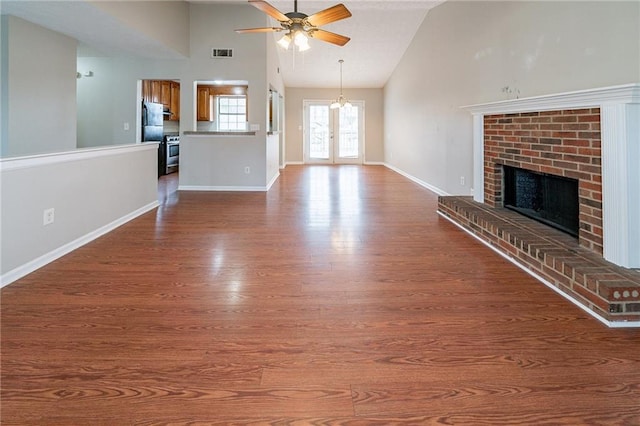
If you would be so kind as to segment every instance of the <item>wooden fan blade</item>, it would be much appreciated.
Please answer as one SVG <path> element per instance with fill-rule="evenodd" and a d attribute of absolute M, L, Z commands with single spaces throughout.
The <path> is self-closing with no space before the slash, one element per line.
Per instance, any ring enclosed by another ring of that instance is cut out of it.
<path fill-rule="evenodd" d="M 342 4 L 337 4 L 337 5 L 316 13 L 307 17 L 307 22 L 316 27 L 320 26 L 343 19 L 347 18 L 352 16 L 351 12 Z"/>
<path fill-rule="evenodd" d="M 319 39 L 323 41 L 331 43 L 336 45 L 343 46 L 350 41 L 350 38 L 342 35 L 319 29 L 310 33 L 311 37 Z"/>
<path fill-rule="evenodd" d="M 260 10 L 277 20 L 283 22 L 288 22 L 289 18 L 273 6 L 265 1 L 261 0 L 249 0 L 249 3 Z"/>
<path fill-rule="evenodd" d="M 273 32 L 277 32 L 282 31 L 282 28 L 274 27 L 267 27 L 263 28 L 258 28 L 240 29 L 236 29 L 235 32 L 238 33 L 254 33 Z"/>

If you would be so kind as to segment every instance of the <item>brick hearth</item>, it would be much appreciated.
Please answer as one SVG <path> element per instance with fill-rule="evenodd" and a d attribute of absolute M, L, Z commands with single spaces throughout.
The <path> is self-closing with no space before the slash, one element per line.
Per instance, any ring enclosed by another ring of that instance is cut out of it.
<path fill-rule="evenodd" d="M 473 201 L 471 197 L 439 196 L 438 208 L 439 212 L 507 256 L 520 265 L 541 277 L 551 285 L 600 317 L 612 323 L 640 320 L 640 271 L 620 267 L 608 262 L 590 249 L 579 244 L 575 238 L 510 210 L 499 207 L 495 208 Z"/>

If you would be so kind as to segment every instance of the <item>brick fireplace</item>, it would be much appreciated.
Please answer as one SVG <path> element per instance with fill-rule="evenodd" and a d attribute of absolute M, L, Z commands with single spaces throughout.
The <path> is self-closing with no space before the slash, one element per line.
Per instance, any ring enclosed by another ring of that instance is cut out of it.
<path fill-rule="evenodd" d="M 640 326 L 640 83 L 621 86 L 498 102 L 466 107 L 474 116 L 474 197 L 440 197 L 438 210 L 441 214 L 517 264 L 609 326 Z M 578 239 L 503 208 L 503 171 L 505 166 L 577 180 L 579 213 Z"/>
<path fill-rule="evenodd" d="M 484 117 L 484 202 L 491 207 L 502 207 L 503 203 L 502 191 L 503 173 L 503 165 L 554 175 L 578 179 L 579 201 L 579 244 L 601 255 L 603 251 L 601 145 L 599 108 L 586 108 L 584 109 L 531 112 L 489 115 Z"/>

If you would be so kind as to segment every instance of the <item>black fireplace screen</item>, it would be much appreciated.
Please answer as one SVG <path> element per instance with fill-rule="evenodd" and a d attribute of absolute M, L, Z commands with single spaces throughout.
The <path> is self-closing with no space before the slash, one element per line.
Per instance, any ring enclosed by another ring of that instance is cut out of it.
<path fill-rule="evenodd" d="M 579 228 L 579 209 L 578 180 L 534 172 L 518 168 L 503 166 L 503 172 L 504 206 L 536 220 L 540 221 L 577 237 Z"/>

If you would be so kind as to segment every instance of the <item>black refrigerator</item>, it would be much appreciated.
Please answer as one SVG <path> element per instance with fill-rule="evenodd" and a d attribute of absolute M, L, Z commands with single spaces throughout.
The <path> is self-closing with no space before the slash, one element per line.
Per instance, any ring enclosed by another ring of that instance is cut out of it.
<path fill-rule="evenodd" d="M 157 103 L 143 102 L 142 113 L 142 142 L 156 141 L 161 142 L 163 139 L 163 104 Z"/>
<path fill-rule="evenodd" d="M 158 151 L 158 177 L 163 176 L 166 172 L 166 144 L 163 138 L 163 104 L 157 103 L 143 102 L 142 111 L 142 142 L 159 142 Z"/>

